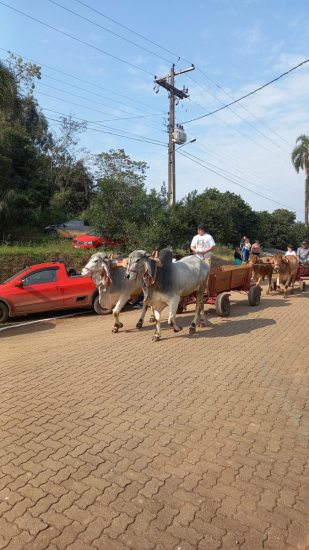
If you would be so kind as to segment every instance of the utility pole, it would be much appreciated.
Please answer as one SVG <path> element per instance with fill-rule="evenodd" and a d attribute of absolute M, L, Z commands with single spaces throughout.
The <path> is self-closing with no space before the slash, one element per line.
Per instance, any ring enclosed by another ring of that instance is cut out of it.
<path fill-rule="evenodd" d="M 169 93 L 169 118 L 168 129 L 169 133 L 168 154 L 168 202 L 169 208 L 175 204 L 175 185 L 176 181 L 175 174 L 175 143 L 179 143 L 184 144 L 187 139 L 182 127 L 178 127 L 178 132 L 183 131 L 184 140 L 178 141 L 175 137 L 175 97 L 180 99 L 189 98 L 188 89 L 183 88 L 182 90 L 178 89 L 174 86 L 175 76 L 191 71 L 195 69 L 194 65 L 188 68 L 177 71 L 176 72 L 174 63 L 171 67 L 169 75 L 159 78 L 155 77 L 154 81 L 157 85 L 166 89 Z"/>

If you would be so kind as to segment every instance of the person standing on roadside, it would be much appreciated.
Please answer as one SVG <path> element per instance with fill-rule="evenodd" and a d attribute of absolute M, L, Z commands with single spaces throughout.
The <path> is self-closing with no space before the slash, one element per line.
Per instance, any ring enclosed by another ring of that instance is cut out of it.
<path fill-rule="evenodd" d="M 260 244 L 259 240 L 255 240 L 251 248 L 251 253 L 257 256 L 260 256 L 261 248 L 260 249 Z"/>
<path fill-rule="evenodd" d="M 212 236 L 206 232 L 206 227 L 204 224 L 200 224 L 197 230 L 197 234 L 193 237 L 190 248 L 200 259 L 206 263 L 211 267 L 211 254 L 216 245 L 214 240 Z"/>
<path fill-rule="evenodd" d="M 244 235 L 241 240 L 239 246 L 239 247 L 242 252 L 245 242 L 245 240 L 248 238 L 246 237 L 248 236 Z"/>
<path fill-rule="evenodd" d="M 251 244 L 250 243 L 249 238 L 245 238 L 244 244 L 242 250 L 242 259 L 243 263 L 247 263 L 248 262 L 251 248 Z"/>

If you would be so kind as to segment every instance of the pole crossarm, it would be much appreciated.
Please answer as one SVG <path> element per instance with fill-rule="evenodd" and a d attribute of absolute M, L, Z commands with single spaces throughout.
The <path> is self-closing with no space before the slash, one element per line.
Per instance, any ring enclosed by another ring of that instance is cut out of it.
<path fill-rule="evenodd" d="M 154 81 L 156 83 L 164 88 L 170 92 L 172 91 L 174 94 L 176 96 L 181 99 L 187 98 L 189 97 L 188 93 L 184 90 L 180 90 L 170 84 L 165 78 L 161 78 Z"/>

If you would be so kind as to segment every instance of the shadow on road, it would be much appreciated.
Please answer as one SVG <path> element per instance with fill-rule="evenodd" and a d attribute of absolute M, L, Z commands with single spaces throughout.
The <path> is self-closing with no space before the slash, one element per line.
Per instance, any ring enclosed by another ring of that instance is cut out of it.
<path fill-rule="evenodd" d="M 200 328 L 197 331 L 195 335 L 191 336 L 187 333 L 182 335 L 188 338 L 203 338 L 208 337 L 215 338 L 219 337 L 221 338 L 225 336 L 229 337 L 241 334 L 247 334 L 260 329 L 276 324 L 276 320 L 267 318 L 259 319 L 252 319 L 240 320 L 225 318 L 225 322 L 221 324 L 211 324 L 208 320 L 206 327 Z"/>
<path fill-rule="evenodd" d="M 167 321 L 161 322 L 162 338 L 165 340 L 171 338 L 179 337 L 192 338 L 219 337 L 221 338 L 225 336 L 229 337 L 234 335 L 245 334 L 255 331 L 268 326 L 275 325 L 276 321 L 270 318 L 237 320 L 232 318 L 222 318 L 223 324 L 212 323 L 206 318 L 206 327 L 199 327 L 194 335 L 189 335 L 188 333 L 189 327 L 194 317 L 192 314 L 185 317 L 185 323 L 178 320 L 180 326 L 184 329 L 176 335 L 173 333 L 173 329 L 167 325 Z M 155 332 L 155 323 L 148 323 L 147 320 L 140 332 Z M 125 327 L 120 331 L 127 333 L 137 332 L 136 328 L 125 329 Z"/>
<path fill-rule="evenodd" d="M 1 339 L 9 337 L 18 336 L 26 334 L 30 334 L 34 332 L 41 332 L 55 328 L 55 323 L 49 322 L 40 321 L 40 322 L 28 324 L 21 326 L 16 326 L 12 325 L 5 330 L 0 331 L 0 337 Z"/>

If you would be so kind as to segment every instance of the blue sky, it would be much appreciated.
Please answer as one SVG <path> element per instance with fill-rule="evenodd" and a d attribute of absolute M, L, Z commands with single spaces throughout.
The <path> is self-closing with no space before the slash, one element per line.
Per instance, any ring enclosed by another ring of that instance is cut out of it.
<path fill-rule="evenodd" d="M 149 165 L 147 187 L 160 189 L 162 182 L 167 180 L 167 138 L 166 129 L 168 98 L 166 90 L 154 93 L 153 75 L 166 75 L 174 62 L 177 70 L 195 63 L 196 70 L 177 77 L 176 84 L 179 88 L 188 87 L 190 98 L 180 102 L 176 109 L 176 122 L 185 122 L 205 114 L 247 93 L 291 68 L 309 57 L 309 13 L 307 0 L 233 0 L 213 0 L 186 2 L 158 0 L 154 3 L 137 0 L 104 3 L 97 0 L 57 0 L 57 5 L 49 0 L 4 0 L 6 4 L 88 44 L 70 38 L 0 4 L 1 37 L 0 42 L 0 58 L 6 58 L 6 50 L 13 51 L 42 65 L 42 79 L 36 88 L 35 94 L 47 117 L 57 119 L 61 113 L 90 121 L 80 143 L 92 153 L 122 148 L 135 160 L 145 160 Z M 176 169 L 176 194 L 178 200 L 196 188 L 200 193 L 209 186 L 239 194 L 256 210 L 273 210 L 284 206 L 294 210 L 299 221 L 304 219 L 304 174 L 297 175 L 291 163 L 290 154 L 298 135 L 309 132 L 309 63 L 277 82 L 229 109 L 184 125 L 189 139 L 197 139 L 178 150 Z M 57 132 L 57 123 L 53 119 L 52 128 Z M 89 21 L 65 10 L 61 6 L 78 14 Z"/>

